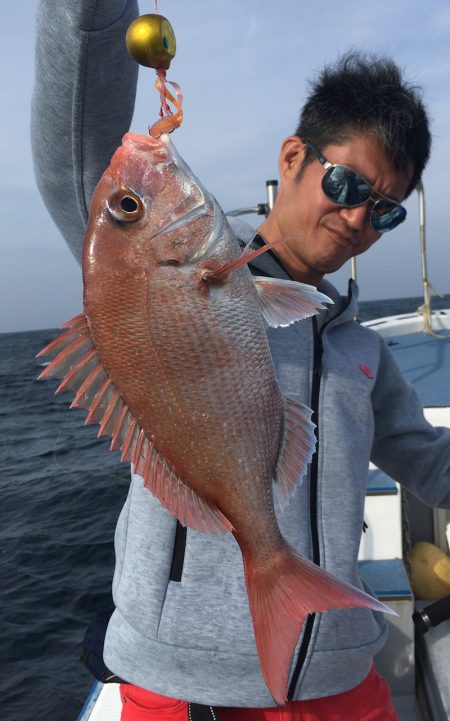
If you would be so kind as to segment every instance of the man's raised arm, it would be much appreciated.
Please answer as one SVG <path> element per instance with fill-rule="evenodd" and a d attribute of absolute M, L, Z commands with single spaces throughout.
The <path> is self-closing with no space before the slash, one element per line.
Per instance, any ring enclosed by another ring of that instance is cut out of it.
<path fill-rule="evenodd" d="M 37 184 L 48 210 L 76 258 L 79 262 L 91 195 L 101 175 L 130 124 L 133 115 L 138 66 L 126 49 L 125 36 L 128 25 L 138 14 L 137 0 L 39 0 L 37 15 L 36 34 L 35 82 L 32 104 L 32 146 Z"/>

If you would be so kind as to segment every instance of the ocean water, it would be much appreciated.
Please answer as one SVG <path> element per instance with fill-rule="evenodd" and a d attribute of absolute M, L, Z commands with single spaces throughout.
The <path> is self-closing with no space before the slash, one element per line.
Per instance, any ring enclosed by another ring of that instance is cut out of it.
<path fill-rule="evenodd" d="M 112 604 L 110 591 L 114 560 L 113 538 L 116 521 L 126 496 L 129 478 L 129 464 L 121 464 L 117 453 L 109 453 L 107 440 L 97 439 L 97 425 L 84 426 L 84 412 L 68 408 L 72 396 L 69 392 L 54 396 L 55 381 L 36 381 L 43 361 L 34 355 L 59 333 L 56 329 L 0 335 L 0 641 L 0 721 L 75 721 L 93 680 L 79 660 L 84 631 L 95 613 Z M 360 320 L 413 311 L 423 302 L 419 297 L 361 303 Z M 450 296 L 433 302 L 433 308 L 450 307 Z"/>

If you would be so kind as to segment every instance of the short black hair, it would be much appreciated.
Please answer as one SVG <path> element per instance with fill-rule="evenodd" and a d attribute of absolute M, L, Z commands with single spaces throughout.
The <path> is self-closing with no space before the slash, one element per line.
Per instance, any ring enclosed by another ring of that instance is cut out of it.
<path fill-rule="evenodd" d="M 357 132 L 367 132 L 376 137 L 388 159 L 396 170 L 406 170 L 412 161 L 413 175 L 406 194 L 410 194 L 419 182 L 430 153 L 431 141 L 428 119 L 419 88 L 405 80 L 400 69 L 392 59 L 363 53 L 352 50 L 341 57 L 336 64 L 326 66 L 315 81 L 311 82 L 311 91 L 303 108 L 295 134 L 299 137 L 308 140 L 320 150 L 328 144 L 344 144 Z M 308 147 L 301 171 L 315 156 Z"/>

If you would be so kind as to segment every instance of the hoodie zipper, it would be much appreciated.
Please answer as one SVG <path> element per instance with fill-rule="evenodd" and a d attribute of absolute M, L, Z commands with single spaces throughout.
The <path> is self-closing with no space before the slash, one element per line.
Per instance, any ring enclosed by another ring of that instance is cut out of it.
<path fill-rule="evenodd" d="M 323 343 L 323 334 L 330 322 L 335 320 L 343 314 L 351 303 L 352 289 L 350 280 L 348 291 L 347 301 L 339 313 L 331 319 L 324 323 L 319 332 L 316 315 L 312 317 L 314 344 L 313 380 L 312 378 L 311 401 L 312 419 L 316 426 L 315 432 L 317 440 L 316 451 L 311 462 L 310 479 L 310 521 L 311 527 L 312 561 L 320 567 L 320 552 L 318 518 L 318 468 L 320 439 L 319 420 L 319 402 L 322 373 Z M 310 643 L 315 620 L 317 614 L 309 614 L 305 623 L 303 637 L 289 687 L 288 692 L 288 701 L 292 700 L 300 674 L 303 668 Z"/>
<path fill-rule="evenodd" d="M 323 352 L 322 334 L 324 325 L 319 333 L 316 316 L 312 318 L 314 341 L 314 358 L 311 397 L 312 421 L 316 424 L 315 432 L 317 440 L 316 451 L 311 462 L 310 477 L 310 512 L 312 555 L 312 561 L 320 567 L 320 550 L 318 530 L 318 515 L 317 511 L 318 501 L 318 467 L 319 433 L 318 414 Z M 305 623 L 303 638 L 294 670 L 288 690 L 288 701 L 292 700 L 294 695 L 299 676 L 303 667 L 311 639 L 316 614 L 309 614 Z"/>

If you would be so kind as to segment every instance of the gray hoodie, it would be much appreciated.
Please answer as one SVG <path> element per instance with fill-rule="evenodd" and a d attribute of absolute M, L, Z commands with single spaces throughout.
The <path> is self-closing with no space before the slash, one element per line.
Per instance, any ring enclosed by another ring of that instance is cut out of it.
<path fill-rule="evenodd" d="M 415 391 L 406 383 L 382 338 L 352 320 L 357 315 L 355 286 L 350 284 L 348 298 L 342 299 L 328 282 L 320 286 L 336 303 L 316 321 L 305 321 L 283 329 L 267 330 L 279 384 L 284 391 L 313 406 L 318 426 L 318 449 L 307 477 L 285 510 L 277 513 L 282 534 L 294 547 L 343 580 L 362 588 L 357 565 L 369 459 L 431 506 L 450 507 L 450 431 L 431 427 L 425 420 Z M 112 591 L 116 607 L 107 631 L 104 658 L 110 670 L 127 681 L 165 695 L 204 704 L 242 706 L 270 706 L 274 703 L 263 681 L 253 635 L 239 549 L 231 535 L 215 537 L 182 528 L 143 486 L 140 476 L 132 476 L 128 497 L 119 519 L 116 534 L 116 567 Z M 131 119 L 136 68 L 118 42 L 137 10 L 135 3 L 124 0 L 45 0 L 39 5 L 35 92 L 33 100 L 33 146 L 38 184 L 53 218 L 78 259 L 80 252 L 90 194 Z M 292 661 L 290 696 L 295 699 L 307 699 L 339 693 L 358 685 L 368 673 L 374 656 L 385 642 L 386 626 L 383 616 L 364 609 L 346 609 L 309 617 Z M 275 277 L 288 277 L 273 255 L 266 253 L 255 261 L 253 271 Z M 255 231 L 241 222 L 235 228 L 244 243 Z M 370 368 L 372 379 L 360 366 Z M 113 102 L 120 92 L 121 105 Z"/>

